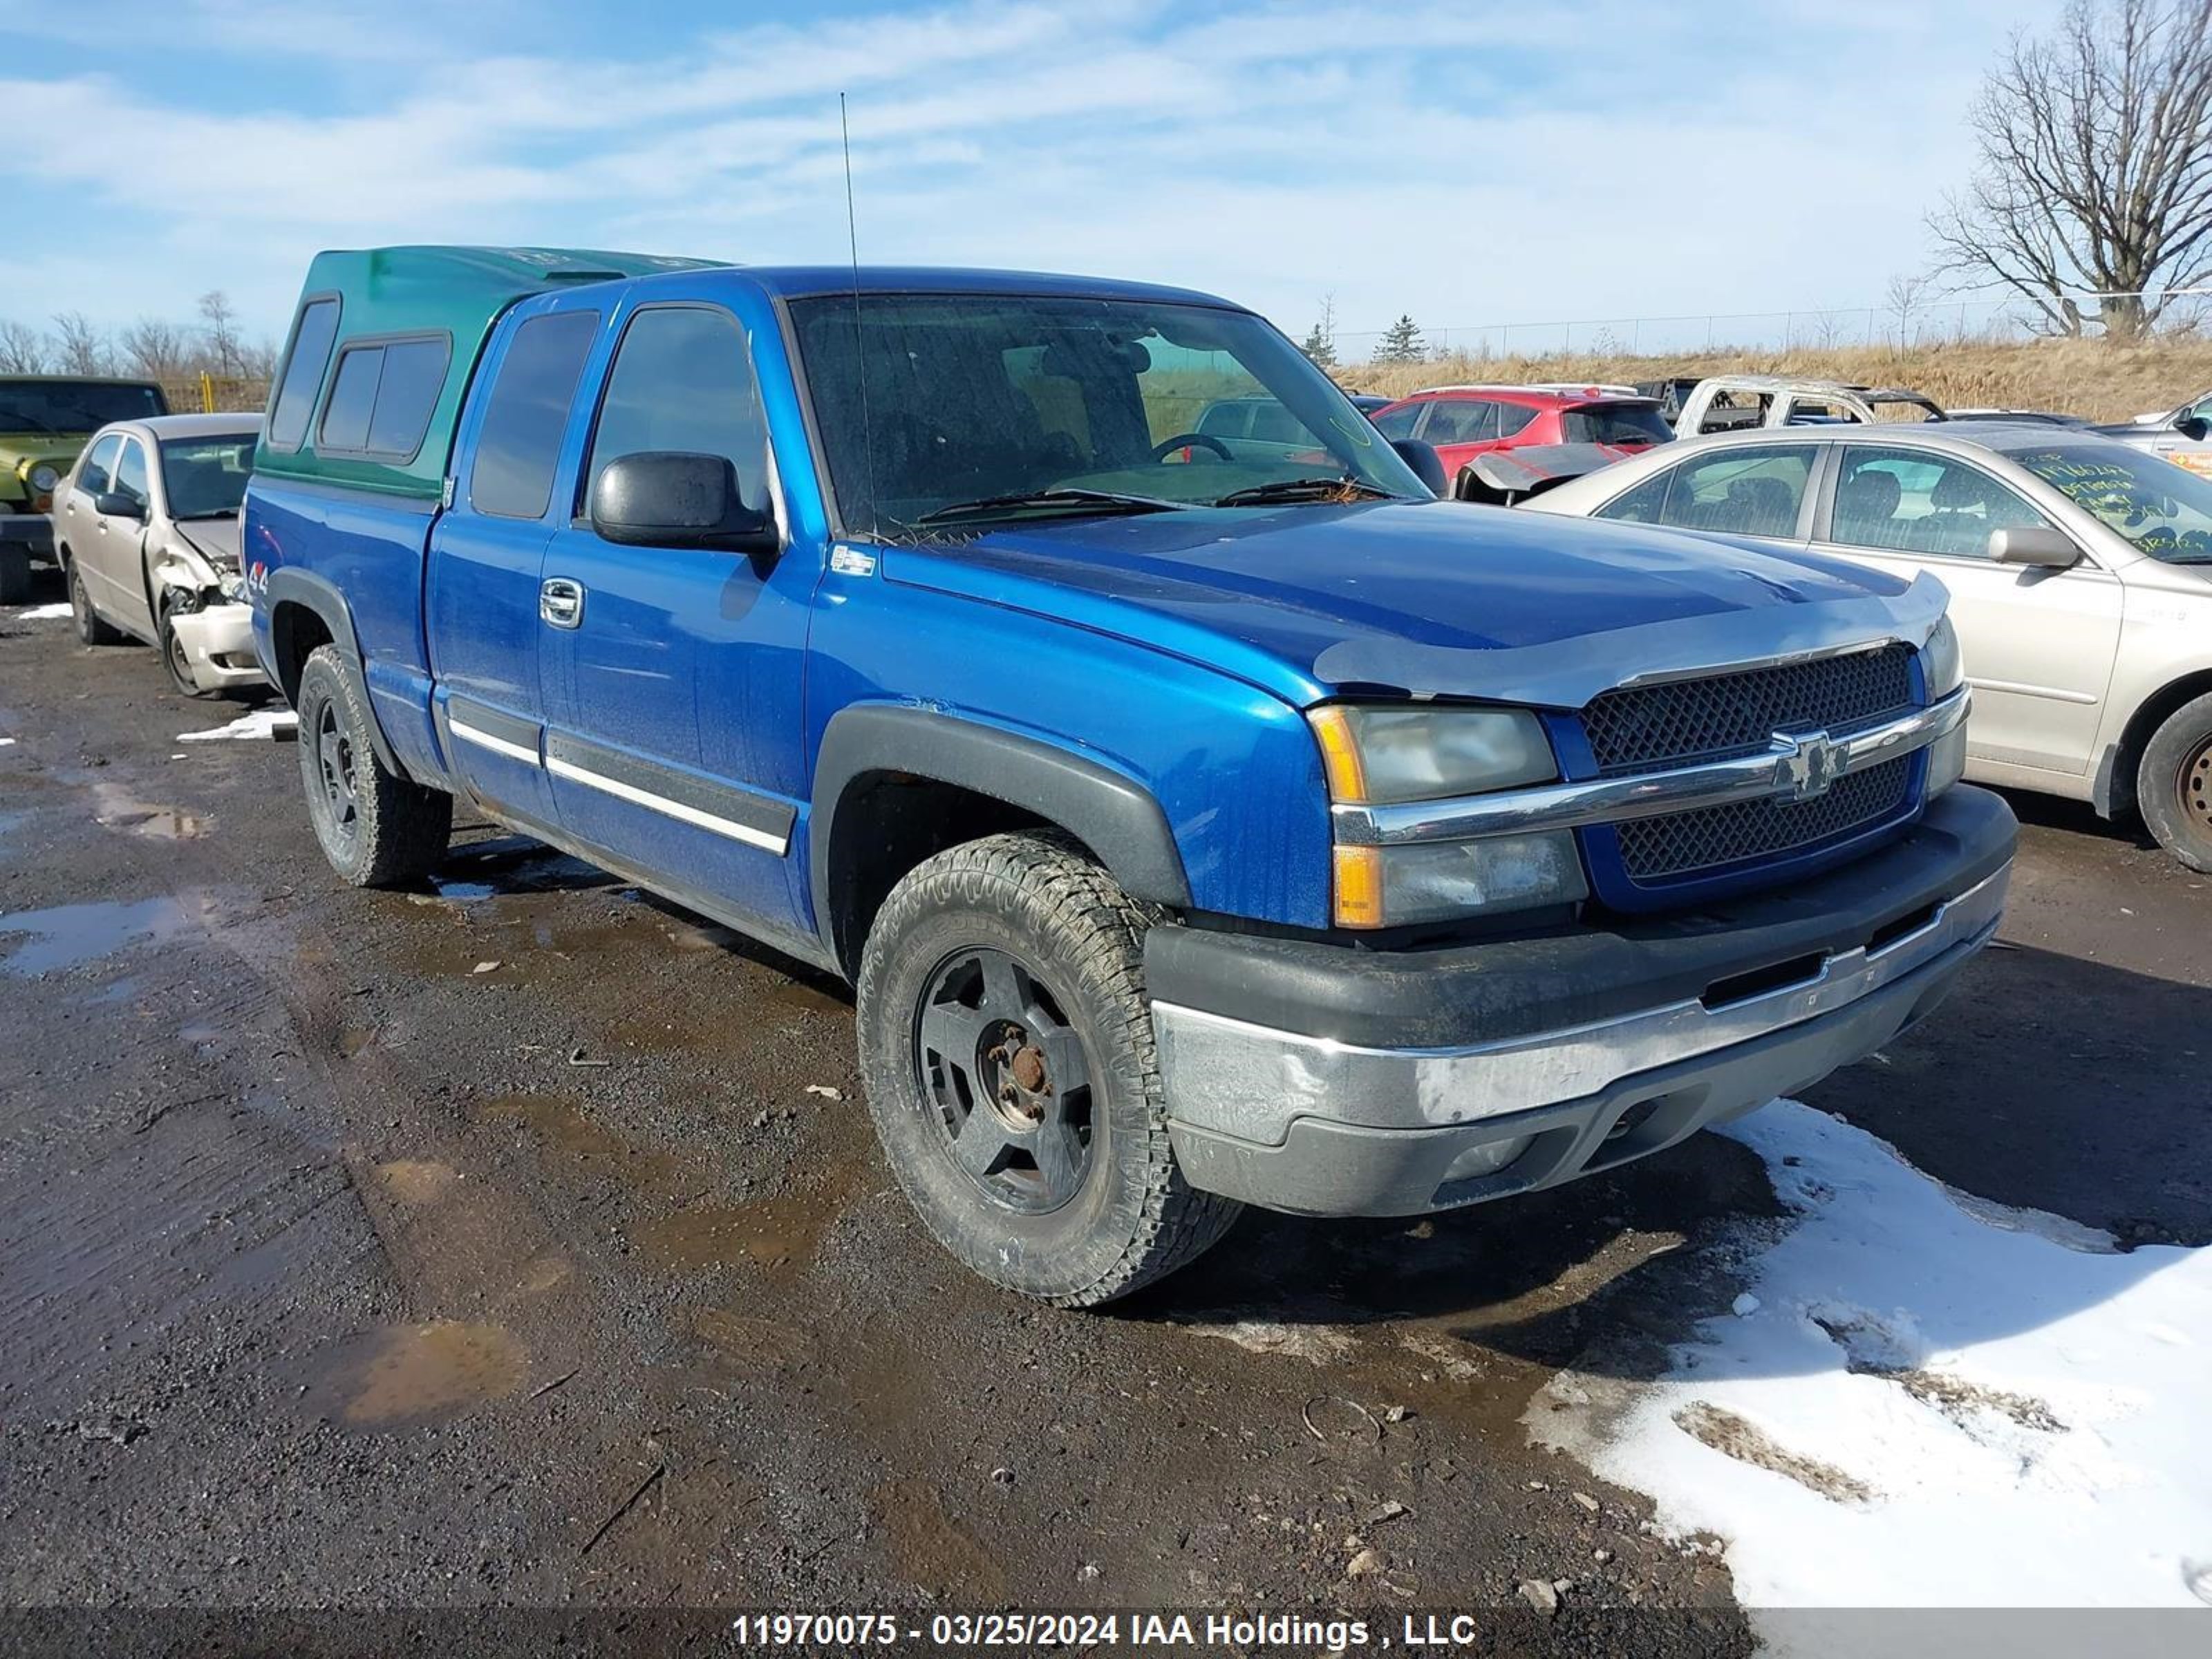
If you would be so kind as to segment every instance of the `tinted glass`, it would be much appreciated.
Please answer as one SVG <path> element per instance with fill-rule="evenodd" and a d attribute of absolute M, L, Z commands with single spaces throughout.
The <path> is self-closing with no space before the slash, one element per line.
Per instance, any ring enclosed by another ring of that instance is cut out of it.
<path fill-rule="evenodd" d="M 114 493 L 122 495 L 143 507 L 149 501 L 149 471 L 143 446 L 134 441 L 126 440 L 117 462 L 112 488 Z"/>
<path fill-rule="evenodd" d="M 1218 403 L 1207 407 L 1194 430 L 1203 434 L 1221 437 L 1244 436 L 1251 417 L 1251 405 L 1238 403 Z"/>
<path fill-rule="evenodd" d="M 2212 479 L 2122 444 L 2078 442 L 2014 453 L 2011 459 L 2130 542 L 2140 551 L 2170 563 L 2212 564 Z"/>
<path fill-rule="evenodd" d="M 78 482 L 78 488 L 94 496 L 109 492 L 116 460 L 122 441 L 119 434 L 110 434 L 95 443 L 86 458 Z"/>
<path fill-rule="evenodd" d="M 1407 404 L 1375 416 L 1374 424 L 1385 437 L 1394 441 L 1412 437 L 1416 425 L 1427 405 L 1424 404 Z"/>
<path fill-rule="evenodd" d="M 744 337 L 734 319 L 722 311 L 694 307 L 660 307 L 638 312 L 624 331 L 599 415 L 587 476 L 594 483 L 606 463 L 628 454 L 659 451 L 723 455 L 735 466 L 741 501 L 757 512 L 767 510 L 766 431 Z"/>
<path fill-rule="evenodd" d="M 184 519 L 228 516 L 239 510 L 251 470 L 257 434 L 248 432 L 166 441 L 158 447 L 167 511 L 173 518 Z"/>
<path fill-rule="evenodd" d="M 58 381 L 21 382 L 0 386 L 0 432 L 48 434 L 91 432 L 112 422 L 147 418 L 168 412 L 159 388 L 150 385 Z"/>
<path fill-rule="evenodd" d="M 1838 544 L 1966 557 L 1986 557 L 1990 533 L 1998 528 L 2048 527 L 2048 520 L 2013 490 L 1977 467 L 1943 455 L 1926 452 L 1853 446 L 1844 450 L 1829 538 Z"/>
<path fill-rule="evenodd" d="M 1595 516 L 1664 524 L 1687 529 L 1772 538 L 1794 538 L 1815 453 L 1810 447 L 1765 447 L 1713 451 L 1668 470 L 1610 503 Z M 1664 482 L 1663 499 L 1654 489 Z"/>
<path fill-rule="evenodd" d="M 1539 412 L 1534 407 L 1527 405 L 1503 404 L 1499 406 L 1500 421 L 1499 435 L 1504 437 L 1515 436 L 1527 428 Z"/>
<path fill-rule="evenodd" d="M 1498 432 L 1498 405 L 1486 400 L 1453 399 L 1437 402 L 1423 436 L 1427 442 L 1437 446 L 1479 441 L 1495 437 Z"/>
<path fill-rule="evenodd" d="M 303 439 L 333 343 L 338 319 L 338 302 L 334 299 L 319 299 L 303 307 L 295 332 L 294 341 L 268 424 L 268 441 L 273 448 L 296 449 Z"/>
<path fill-rule="evenodd" d="M 1270 401 L 1252 406 L 1250 437 L 1255 441 L 1289 444 L 1312 444 L 1318 441 L 1282 404 Z"/>
<path fill-rule="evenodd" d="M 1566 411 L 1562 422 L 1566 443 L 1594 443 L 1623 447 L 1634 447 L 1672 441 L 1673 434 L 1655 405 L 1636 404 L 1590 404 Z"/>
<path fill-rule="evenodd" d="M 382 346 L 348 349 L 340 357 L 315 444 L 319 450 L 357 451 L 365 448 L 384 358 Z"/>
<path fill-rule="evenodd" d="M 537 519 L 544 515 L 550 503 L 562 439 L 581 369 L 600 320 L 598 312 L 570 312 L 532 318 L 520 325 L 504 357 L 488 400 L 471 473 L 469 498 L 477 512 L 507 517 Z"/>
<path fill-rule="evenodd" d="M 401 458 L 411 457 L 420 446 L 444 382 L 450 349 L 442 338 L 392 342 L 384 348 L 382 369 L 365 447 L 374 453 Z"/>

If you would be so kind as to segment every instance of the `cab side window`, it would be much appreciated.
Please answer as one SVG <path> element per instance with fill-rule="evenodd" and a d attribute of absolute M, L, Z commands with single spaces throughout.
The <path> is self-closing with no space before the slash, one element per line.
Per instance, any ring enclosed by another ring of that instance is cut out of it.
<path fill-rule="evenodd" d="M 1998 528 L 2049 527 L 2049 520 L 2009 488 L 1975 466 L 1947 456 L 1917 450 L 1852 446 L 1844 450 L 1829 539 L 1839 544 L 1956 557 L 1986 557 L 1990 534 Z"/>
<path fill-rule="evenodd" d="M 643 452 L 672 452 L 720 455 L 732 463 L 743 504 L 757 512 L 769 513 L 767 428 L 744 332 L 733 317 L 720 309 L 693 306 L 663 306 L 640 310 L 630 320 L 619 343 L 599 411 L 586 471 L 586 502 L 602 468 L 622 456 Z"/>
<path fill-rule="evenodd" d="M 149 500 L 148 467 L 143 446 L 133 440 L 125 440 L 115 466 L 112 486 L 112 492 L 131 501 L 143 510 L 147 507 Z"/>
<path fill-rule="evenodd" d="M 111 492 L 112 477 L 122 441 L 120 434 L 112 433 L 94 445 L 88 455 L 78 477 L 77 488 L 94 498 Z"/>

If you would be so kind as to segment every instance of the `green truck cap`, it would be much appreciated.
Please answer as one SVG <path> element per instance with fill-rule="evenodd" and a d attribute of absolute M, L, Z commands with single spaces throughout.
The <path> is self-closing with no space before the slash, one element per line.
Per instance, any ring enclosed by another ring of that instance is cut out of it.
<path fill-rule="evenodd" d="M 498 318 L 518 300 L 550 289 L 728 262 L 596 250 L 434 246 L 403 246 L 319 252 L 312 263 L 268 405 L 254 470 L 273 476 L 430 499 L 439 497 L 463 396 L 484 342 Z"/>

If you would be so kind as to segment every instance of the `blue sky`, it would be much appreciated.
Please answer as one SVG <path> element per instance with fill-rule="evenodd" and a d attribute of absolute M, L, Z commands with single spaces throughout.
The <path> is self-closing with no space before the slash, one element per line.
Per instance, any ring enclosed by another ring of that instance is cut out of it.
<path fill-rule="evenodd" d="M 2047 20 L 2058 0 L 1765 0 L 1765 3 L 1397 0 L 1393 3 L 933 3 L 684 4 L 674 0 L 379 0 L 268 6 L 252 0 L 112 0 L 78 9 L 8 3 L 12 76 L 0 76 L 10 235 L 0 240 L 0 318 L 36 324 L 66 308 L 116 325 L 142 315 L 187 318 L 198 293 L 227 289 L 256 334 L 280 332 L 308 257 L 319 247 L 434 240 L 611 246 L 764 262 L 845 257 L 846 225 L 836 94 L 849 93 L 862 258 L 1084 270 L 1173 282 L 1227 293 L 1300 334 L 1330 294 L 1340 330 L 1379 330 L 1403 310 L 1430 325 L 1868 305 L 1926 258 L 1921 216 L 1972 165 L 1962 112 L 2008 29 Z"/>

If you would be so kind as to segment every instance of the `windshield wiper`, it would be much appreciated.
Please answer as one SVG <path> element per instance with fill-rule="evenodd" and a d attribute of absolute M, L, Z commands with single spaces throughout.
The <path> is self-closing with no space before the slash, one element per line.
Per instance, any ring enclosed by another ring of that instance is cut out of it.
<path fill-rule="evenodd" d="M 1275 481 L 1235 490 L 1214 501 L 1215 507 L 1230 507 L 1310 501 L 1346 501 L 1355 495 L 1382 499 L 1396 499 L 1393 492 L 1346 476 L 1330 477 L 1309 477 Z"/>
<path fill-rule="evenodd" d="M 238 507 L 227 507 L 186 514 L 173 514 L 173 521 L 186 522 L 207 520 L 233 518 L 238 516 L 241 509 Z"/>
<path fill-rule="evenodd" d="M 58 434 L 61 429 L 26 411 L 9 407 L 0 409 L 0 430 L 17 430 L 33 429 L 50 434 Z"/>
<path fill-rule="evenodd" d="M 1074 488 L 1054 488 L 981 498 L 949 504 L 921 515 L 910 522 L 916 526 L 990 518 L 1022 511 L 1052 511 L 1091 514 L 1124 514 L 1182 510 L 1191 503 L 1136 495 Z"/>

